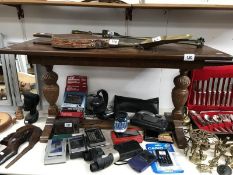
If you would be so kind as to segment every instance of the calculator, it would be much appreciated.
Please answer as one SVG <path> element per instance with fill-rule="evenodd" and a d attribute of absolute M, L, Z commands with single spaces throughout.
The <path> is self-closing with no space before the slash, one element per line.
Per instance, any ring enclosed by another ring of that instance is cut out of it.
<path fill-rule="evenodd" d="M 106 144 L 106 140 L 101 130 L 102 129 L 96 128 L 92 128 L 88 129 L 85 129 L 85 133 L 86 133 L 87 140 L 89 147 L 94 147 L 102 145 L 105 145 Z"/>

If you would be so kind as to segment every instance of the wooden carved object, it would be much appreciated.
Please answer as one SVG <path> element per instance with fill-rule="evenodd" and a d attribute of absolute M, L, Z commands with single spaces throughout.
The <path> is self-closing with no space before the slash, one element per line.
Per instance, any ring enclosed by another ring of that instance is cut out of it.
<path fill-rule="evenodd" d="M 24 118 L 24 116 L 23 111 L 21 106 L 18 106 L 16 110 L 16 114 L 15 115 L 17 120 L 20 120 Z"/>
<path fill-rule="evenodd" d="M 2 112 L 0 112 L 0 132 L 1 132 L 7 129 L 10 125 L 15 123 L 16 121 L 15 117 L 13 120 L 11 117 L 8 113 Z"/>
<path fill-rule="evenodd" d="M 174 82 L 175 86 L 172 91 L 172 100 L 175 108 L 172 112 L 173 121 L 174 120 L 183 120 L 183 109 L 186 102 L 188 98 L 188 89 L 187 89 L 190 84 L 190 78 L 187 76 L 188 72 L 187 70 L 180 70 L 180 75 L 179 75 L 174 78 Z"/>
<path fill-rule="evenodd" d="M 51 65 L 46 65 L 45 68 L 46 66 L 47 73 L 43 76 L 43 80 L 45 84 L 43 88 L 43 93 L 45 97 L 49 104 L 48 113 L 48 115 L 55 115 L 55 117 L 58 113 L 58 108 L 56 104 L 57 98 L 58 100 L 59 92 L 59 86 L 57 85 L 58 75 L 54 72 L 53 71 L 53 66 Z"/>

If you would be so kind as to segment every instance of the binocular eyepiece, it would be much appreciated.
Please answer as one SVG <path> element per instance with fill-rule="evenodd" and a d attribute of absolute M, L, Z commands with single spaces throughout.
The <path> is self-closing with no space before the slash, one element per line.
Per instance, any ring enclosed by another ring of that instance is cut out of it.
<path fill-rule="evenodd" d="M 83 157 L 85 161 L 94 161 L 99 157 L 100 157 L 105 154 L 101 148 L 95 148 L 91 149 L 83 153 Z"/>
<path fill-rule="evenodd" d="M 93 172 L 95 172 L 106 168 L 115 162 L 119 160 L 120 156 L 119 152 L 113 149 L 107 151 L 110 151 L 109 154 L 106 154 L 102 148 L 93 148 L 83 153 L 83 157 L 85 161 L 92 161 L 94 162 L 90 164 L 90 170 Z"/>
<path fill-rule="evenodd" d="M 90 168 L 91 172 L 96 172 L 96 171 L 104 169 L 109 166 L 114 162 L 114 158 L 112 153 L 109 154 L 109 155 L 103 158 L 102 157 L 98 157 L 91 165 L 90 163 Z"/>

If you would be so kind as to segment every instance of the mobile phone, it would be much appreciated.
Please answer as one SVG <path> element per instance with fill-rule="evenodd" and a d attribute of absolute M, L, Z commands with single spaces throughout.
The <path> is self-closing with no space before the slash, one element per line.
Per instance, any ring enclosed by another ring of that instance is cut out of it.
<path fill-rule="evenodd" d="M 138 172 L 142 172 L 149 167 L 152 163 L 156 161 L 156 156 L 148 151 L 146 150 L 143 151 L 132 158 L 128 161 L 128 163 L 132 169 L 133 169 Z"/>

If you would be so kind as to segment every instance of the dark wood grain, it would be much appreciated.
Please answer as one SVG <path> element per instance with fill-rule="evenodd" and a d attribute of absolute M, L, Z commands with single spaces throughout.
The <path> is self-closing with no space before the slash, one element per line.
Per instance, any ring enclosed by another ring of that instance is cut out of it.
<path fill-rule="evenodd" d="M 59 49 L 53 48 L 48 45 L 39 45 L 35 44 L 31 41 L 30 41 L 14 45 L 7 48 L 0 49 L 0 53 L 11 54 L 20 54 L 29 56 L 29 61 L 34 64 L 55 65 L 69 65 L 92 66 L 97 66 L 120 67 L 132 67 L 155 68 L 163 67 L 166 68 L 196 68 L 205 66 L 210 65 L 222 65 L 233 64 L 232 60 L 232 56 L 215 49 L 205 46 L 202 48 L 197 48 L 193 46 L 188 45 L 174 44 L 169 44 L 160 46 L 155 49 L 149 50 L 145 50 L 134 48 L 121 48 L 99 49 L 79 49 L 74 50 L 64 49 Z M 190 53 L 195 54 L 195 61 L 189 62 L 183 61 L 185 53 Z"/>
<path fill-rule="evenodd" d="M 202 48 L 198 48 L 189 45 L 169 44 L 160 46 L 152 50 L 143 50 L 135 48 L 121 48 L 99 49 L 85 49 L 73 50 L 55 49 L 48 45 L 43 45 L 33 44 L 33 41 L 28 41 L 23 43 L 13 45 L 9 47 L 0 49 L 0 54 L 10 54 L 27 55 L 30 63 L 46 65 L 48 67 L 52 67 L 52 65 L 68 65 L 91 66 L 123 67 L 153 68 L 174 68 L 182 70 L 190 70 L 205 66 L 216 66 L 233 64 L 232 60 L 232 56 L 210 47 L 205 46 Z M 172 96 L 175 107 L 173 111 L 173 121 L 177 120 L 181 121 L 183 117 L 183 107 L 187 99 L 188 93 L 188 82 L 185 78 L 187 73 L 184 75 L 181 70 L 181 74 L 176 77 L 174 81 L 176 86 L 173 90 Z M 184 54 L 195 54 L 195 61 L 184 61 Z M 41 140 L 43 142 L 47 141 L 50 130 L 46 126 L 43 133 L 45 133 Z M 180 136 L 177 140 L 179 147 L 186 147 Z M 57 91 L 50 94 L 49 95 L 55 96 L 57 99 Z M 56 107 L 55 99 L 51 105 Z M 176 131 L 179 136 L 181 132 Z M 51 80 L 57 80 L 56 77 Z M 51 83 L 54 85 L 57 83 Z M 52 84 L 48 82 L 47 84 Z"/>

